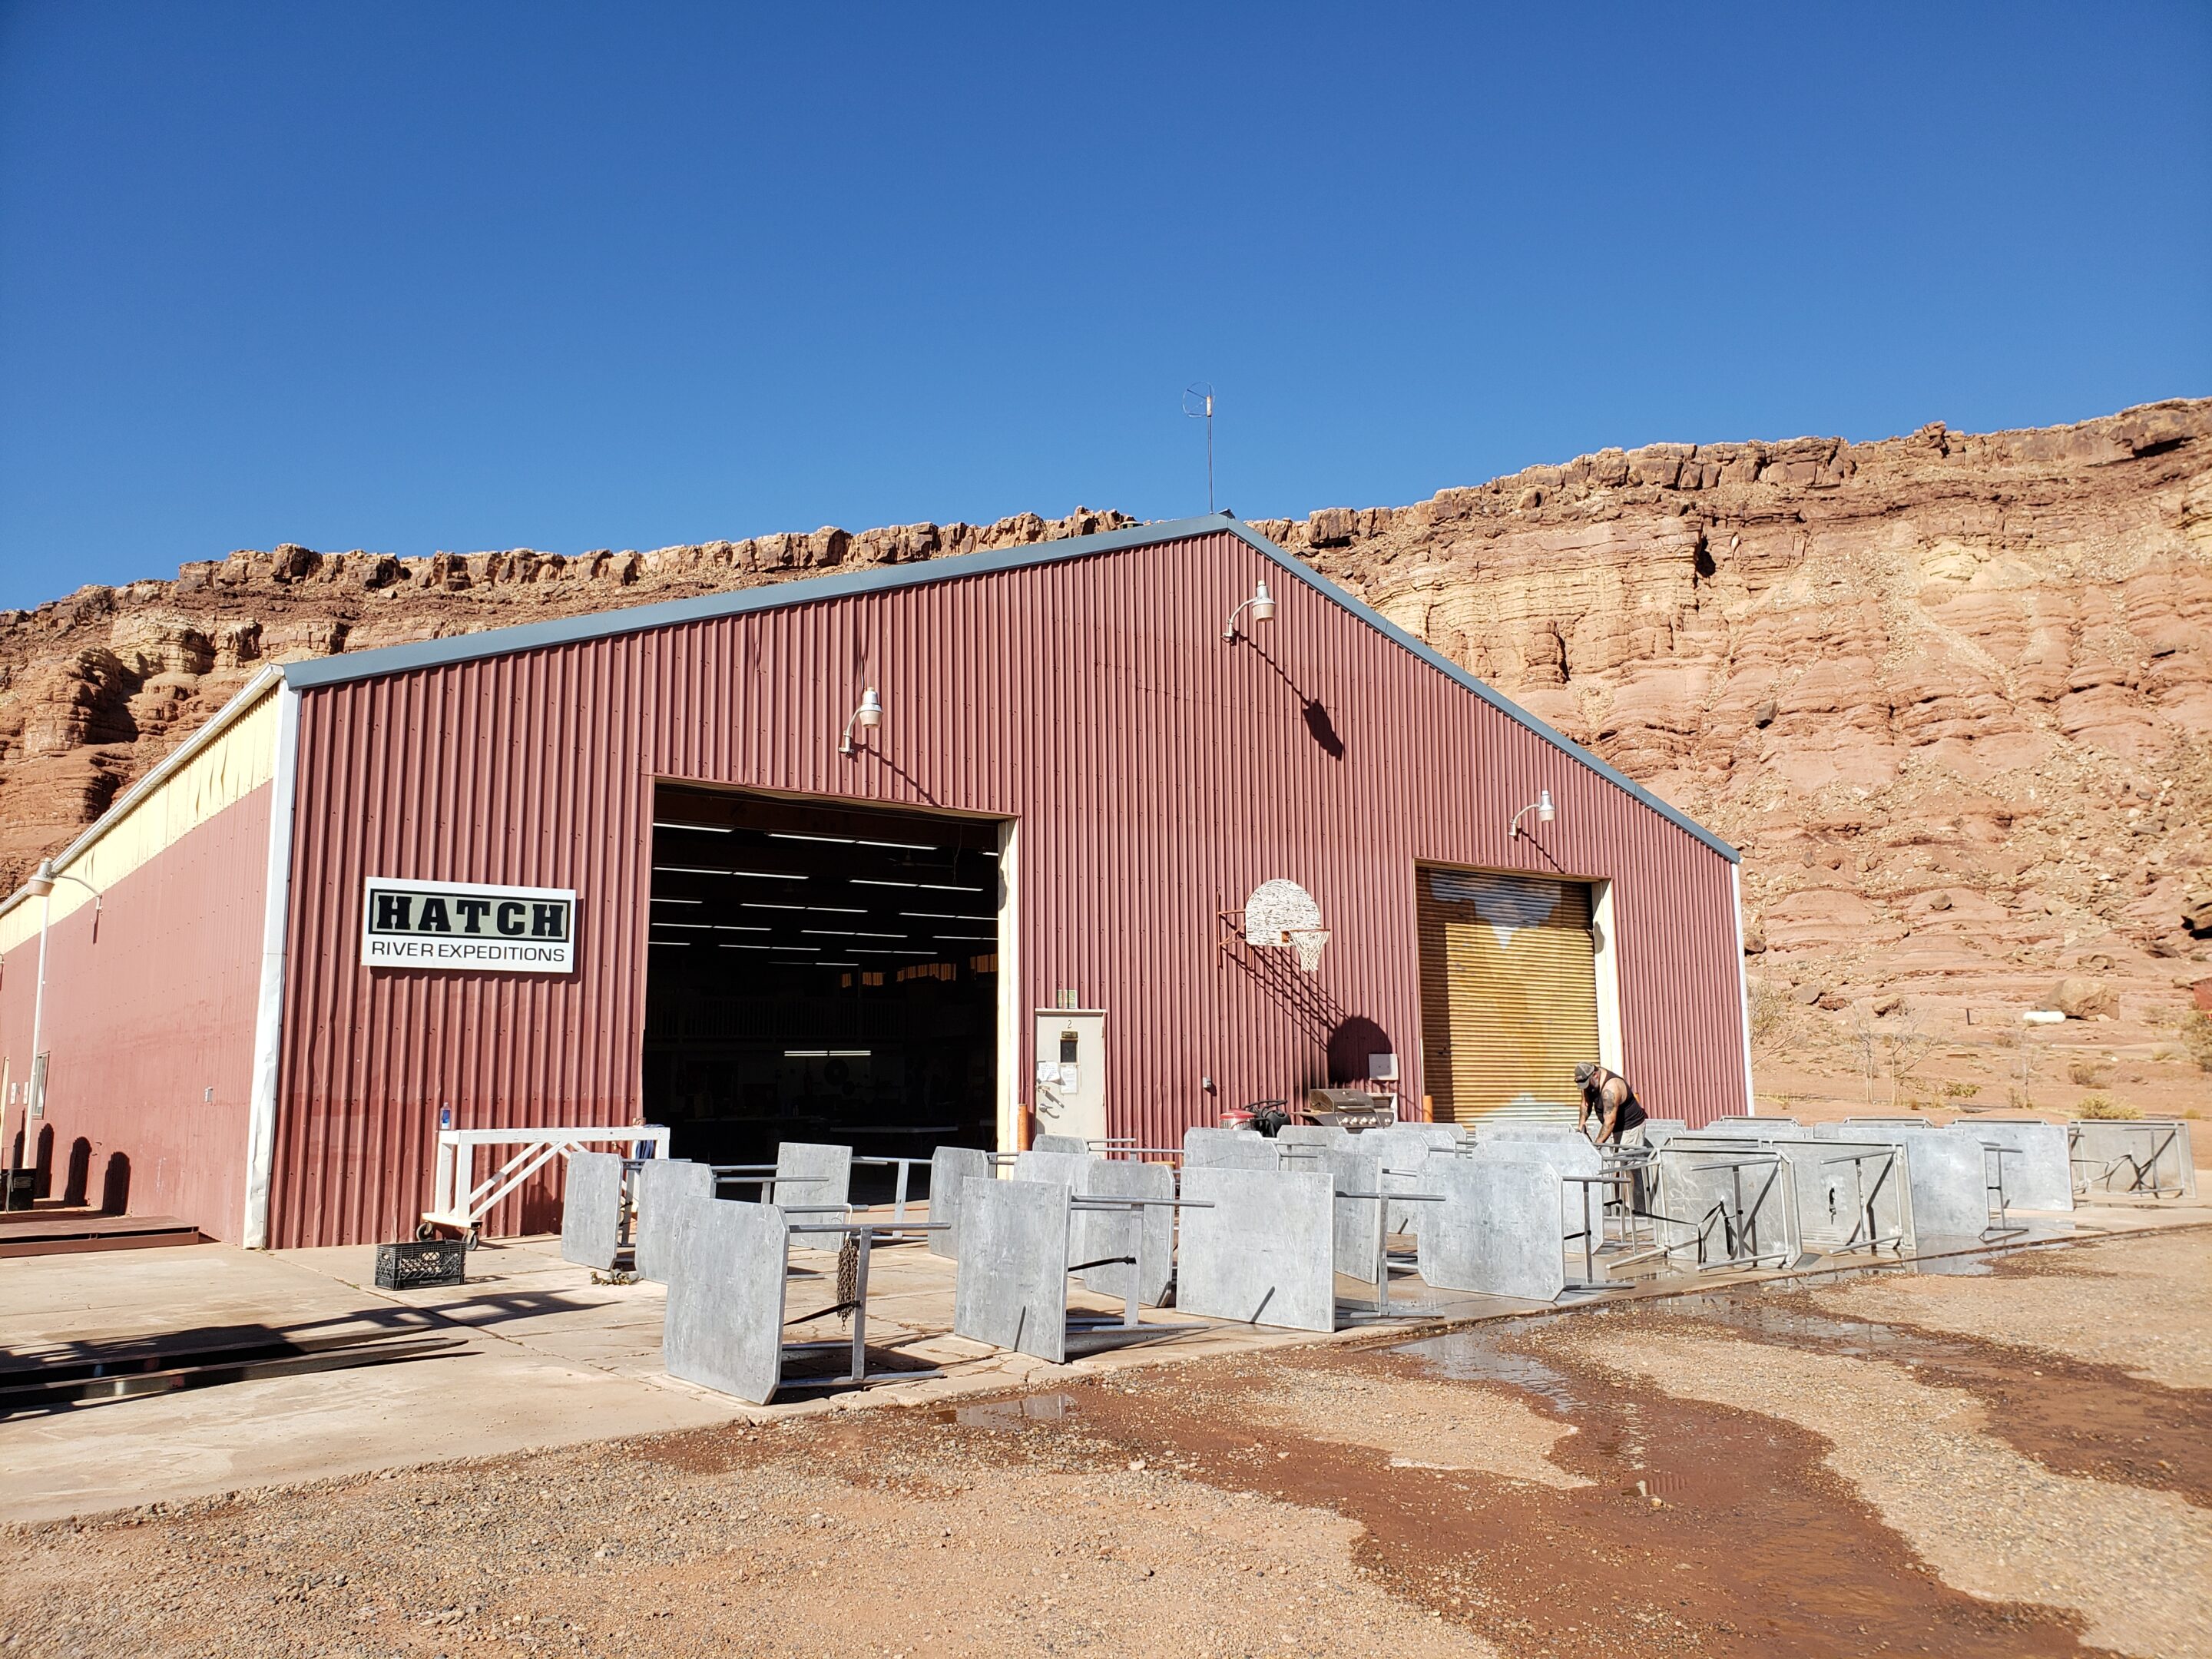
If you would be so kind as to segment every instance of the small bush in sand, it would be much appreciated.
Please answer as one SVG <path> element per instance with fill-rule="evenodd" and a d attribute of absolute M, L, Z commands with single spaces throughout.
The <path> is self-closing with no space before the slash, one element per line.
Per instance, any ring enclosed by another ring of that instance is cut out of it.
<path fill-rule="evenodd" d="M 2082 1097 L 2076 1109 L 2076 1116 L 2084 1120 L 2123 1121 L 2139 1119 L 2142 1114 L 2137 1107 L 2113 1100 L 2102 1093 L 2092 1093 Z"/>
<path fill-rule="evenodd" d="M 2191 1058 L 2200 1069 L 2212 1073 L 2212 1016 L 2202 1011 L 2192 1011 L 2184 1017 L 2180 1028 L 2183 1042 Z"/>

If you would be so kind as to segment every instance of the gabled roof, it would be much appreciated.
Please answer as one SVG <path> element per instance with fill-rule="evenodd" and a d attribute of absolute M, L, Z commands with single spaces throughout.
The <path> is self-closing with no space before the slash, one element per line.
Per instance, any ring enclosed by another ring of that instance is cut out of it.
<path fill-rule="evenodd" d="M 1232 534 L 1297 580 L 1571 758 L 1627 793 L 1733 863 L 1741 858 L 1734 847 L 1510 701 L 1480 679 L 1237 520 L 1222 513 L 981 552 L 795 580 L 691 599 L 629 607 L 283 665 L 281 671 L 288 684 L 302 691 L 386 675 L 931 583 L 975 577 L 1211 534 Z"/>

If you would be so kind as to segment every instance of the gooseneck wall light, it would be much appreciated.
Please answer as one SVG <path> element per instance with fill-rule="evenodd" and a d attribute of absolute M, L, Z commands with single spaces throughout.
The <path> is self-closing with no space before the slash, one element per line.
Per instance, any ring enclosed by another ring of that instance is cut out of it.
<path fill-rule="evenodd" d="M 1539 800 L 1520 809 L 1514 816 L 1509 831 L 1509 840 L 1517 838 L 1522 833 L 1521 825 L 1522 818 L 1533 811 L 1540 823 L 1549 823 L 1556 820 L 1557 811 L 1548 787 L 1540 790 Z"/>
<path fill-rule="evenodd" d="M 872 685 L 865 690 L 860 702 L 846 722 L 839 748 L 839 753 L 849 756 L 854 753 L 854 738 L 856 728 L 875 729 L 880 726 L 883 716 L 882 703 L 877 689 Z"/>
<path fill-rule="evenodd" d="M 1237 636 L 1239 619 L 1249 611 L 1253 623 L 1273 621 L 1275 615 L 1276 604 L 1263 577 L 1256 580 L 1254 593 L 1237 605 L 1225 623 L 1222 635 L 1224 642 L 1233 642 Z"/>

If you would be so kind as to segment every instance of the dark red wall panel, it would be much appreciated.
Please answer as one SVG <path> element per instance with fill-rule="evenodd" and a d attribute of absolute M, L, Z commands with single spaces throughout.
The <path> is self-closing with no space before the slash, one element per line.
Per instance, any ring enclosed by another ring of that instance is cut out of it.
<path fill-rule="evenodd" d="M 265 784 L 197 827 L 105 892 L 96 929 L 90 903 L 55 921 L 50 930 L 43 1043 L 52 1055 L 46 1123 L 53 1129 L 53 1194 L 61 1196 L 73 1158 L 82 1161 L 93 1203 L 125 1171 L 129 1212 L 179 1216 L 213 1237 L 236 1243 L 242 1224 L 250 1090 L 266 872 L 270 788 Z M 36 936 L 7 953 L 0 975 L 0 1040 L 14 1084 L 28 1079 L 39 951 Z M 20 1104 L 8 1112 L 11 1135 L 23 1121 Z"/>
<path fill-rule="evenodd" d="M 1012 818 L 1020 823 L 1022 1006 L 1048 1006 L 1061 987 L 1109 1011 L 1113 1130 L 1163 1145 L 1233 1102 L 1294 1094 L 1326 1069 L 1316 1018 L 1371 1018 L 1403 1058 L 1406 1094 L 1418 1103 L 1419 987 L 1413 870 L 1423 861 L 1613 880 L 1626 1068 L 1656 1114 L 1703 1120 L 1743 1109 L 1745 1085 L 1730 865 L 1710 848 L 1227 535 L 1212 535 L 361 680 L 305 692 L 273 1243 L 300 1245 L 400 1236 L 426 1201 L 436 1108 L 450 1103 L 460 1125 L 634 1121 L 639 1108 L 651 788 L 656 776 Z M 362 878 L 371 874 L 569 887 L 580 891 L 578 969 L 572 977 L 371 973 L 356 965 Z M 1256 978 L 1218 947 L 1216 915 L 1271 876 L 1297 879 L 1316 896 L 1334 939 L 1310 981 L 1270 952 Z M 1222 621 L 1265 574 L 1281 603 L 1252 641 L 1224 645 Z M 854 757 L 837 753 L 837 735 L 866 683 L 883 688 L 884 723 Z M 1559 818 L 1509 842 L 1509 820 L 1548 787 Z"/>

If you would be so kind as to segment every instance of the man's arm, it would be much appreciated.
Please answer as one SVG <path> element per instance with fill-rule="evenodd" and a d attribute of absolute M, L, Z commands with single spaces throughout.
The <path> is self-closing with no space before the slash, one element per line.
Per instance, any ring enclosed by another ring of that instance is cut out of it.
<path fill-rule="evenodd" d="M 1631 1091 L 1625 1080 L 1616 1074 L 1608 1077 L 1599 1092 L 1602 1108 L 1598 1140 L 1603 1142 L 1612 1140 L 1616 1132 L 1621 1110 L 1630 1097 Z"/>

